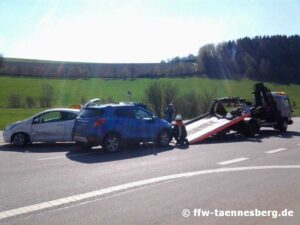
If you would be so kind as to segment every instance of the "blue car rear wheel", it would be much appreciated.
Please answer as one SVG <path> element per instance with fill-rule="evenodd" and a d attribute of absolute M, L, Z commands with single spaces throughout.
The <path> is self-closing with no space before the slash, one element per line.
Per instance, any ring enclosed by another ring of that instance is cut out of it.
<path fill-rule="evenodd" d="M 110 134 L 104 139 L 103 146 L 104 150 L 108 152 L 112 153 L 116 152 L 120 150 L 120 139 L 119 135 L 115 134 Z"/>

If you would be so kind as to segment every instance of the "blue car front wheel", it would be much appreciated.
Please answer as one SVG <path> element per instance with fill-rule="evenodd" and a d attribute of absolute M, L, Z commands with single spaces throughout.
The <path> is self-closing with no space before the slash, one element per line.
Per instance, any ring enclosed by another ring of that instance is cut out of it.
<path fill-rule="evenodd" d="M 165 147 L 169 145 L 170 140 L 170 136 L 169 132 L 168 132 L 165 130 L 164 130 L 160 132 L 157 140 L 157 145 L 161 147 Z"/>

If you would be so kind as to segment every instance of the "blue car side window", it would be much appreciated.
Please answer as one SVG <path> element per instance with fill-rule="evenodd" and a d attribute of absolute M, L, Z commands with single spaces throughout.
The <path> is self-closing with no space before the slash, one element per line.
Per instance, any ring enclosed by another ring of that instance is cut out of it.
<path fill-rule="evenodd" d="M 148 112 L 145 110 L 140 108 L 136 108 L 135 111 L 135 117 L 138 119 L 152 119 L 153 116 Z"/>
<path fill-rule="evenodd" d="M 124 108 L 119 108 L 115 110 L 114 115 L 115 116 L 120 118 L 124 118 L 131 119 L 135 117 L 134 114 L 133 110 L 130 108 L 126 108 L 122 107 Z"/>

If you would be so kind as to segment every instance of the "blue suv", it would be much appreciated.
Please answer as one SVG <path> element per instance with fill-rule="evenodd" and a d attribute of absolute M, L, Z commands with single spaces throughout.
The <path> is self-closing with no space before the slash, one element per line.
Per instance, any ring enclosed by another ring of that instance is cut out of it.
<path fill-rule="evenodd" d="M 73 137 L 75 142 L 80 145 L 90 147 L 100 145 L 108 152 L 117 152 L 123 144 L 133 143 L 138 144 L 141 142 L 154 142 L 161 146 L 168 146 L 172 138 L 172 127 L 167 121 L 160 119 L 154 116 L 141 105 L 129 104 L 111 104 L 107 105 L 93 106 L 82 109 L 83 110 L 76 119 L 73 131 Z"/>

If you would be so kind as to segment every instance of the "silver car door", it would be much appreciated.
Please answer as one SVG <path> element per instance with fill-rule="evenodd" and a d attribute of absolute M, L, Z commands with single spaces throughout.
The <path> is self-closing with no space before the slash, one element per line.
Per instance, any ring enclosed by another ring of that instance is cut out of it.
<path fill-rule="evenodd" d="M 70 142 L 68 141 L 73 141 L 72 135 L 72 131 L 74 127 L 75 120 L 77 116 L 77 114 L 70 112 L 62 112 L 62 120 L 64 123 L 64 141 Z"/>
<path fill-rule="evenodd" d="M 62 116 L 61 112 L 57 111 L 51 111 L 40 115 L 33 119 L 33 121 L 31 129 L 31 140 L 33 141 L 50 142 L 62 141 L 64 140 L 65 128 L 64 121 L 62 121 Z"/>

